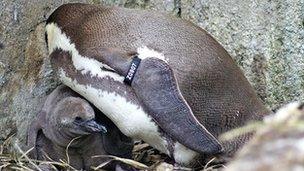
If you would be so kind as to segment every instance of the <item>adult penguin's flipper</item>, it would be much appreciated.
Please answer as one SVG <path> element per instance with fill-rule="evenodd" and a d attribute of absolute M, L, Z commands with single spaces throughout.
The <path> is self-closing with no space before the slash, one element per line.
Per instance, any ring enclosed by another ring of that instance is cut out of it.
<path fill-rule="evenodd" d="M 220 144 L 217 140 L 204 126 L 199 123 L 193 114 L 191 109 L 183 97 L 179 89 L 177 81 L 172 70 L 166 62 L 156 58 L 148 58 L 142 61 L 134 78 L 132 85 L 136 94 L 144 104 L 146 109 L 151 116 L 155 119 L 158 124 L 162 129 L 173 137 L 179 142 L 189 148 L 195 151 L 206 154 L 215 154 L 221 152 L 222 148 Z"/>

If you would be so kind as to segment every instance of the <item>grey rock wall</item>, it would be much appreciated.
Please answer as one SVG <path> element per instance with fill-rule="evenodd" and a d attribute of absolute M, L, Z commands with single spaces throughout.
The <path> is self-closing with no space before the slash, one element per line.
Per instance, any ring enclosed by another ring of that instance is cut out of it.
<path fill-rule="evenodd" d="M 290 101 L 303 99 L 304 95 L 304 73 L 303 69 L 304 63 L 304 0 L 286 0 L 282 1 L 262 0 L 229 0 L 225 1 L 219 0 L 203 0 L 199 1 L 189 0 L 181 0 L 182 4 L 181 13 L 183 18 L 190 20 L 210 32 L 226 49 L 238 63 L 242 68 L 248 78 L 260 96 L 270 108 L 276 108 L 281 104 Z"/>
<path fill-rule="evenodd" d="M 59 84 L 54 78 L 51 71 L 44 42 L 44 21 L 54 9 L 64 3 L 71 2 L 84 2 L 96 4 L 112 5 L 162 11 L 192 21 L 212 34 L 227 50 L 238 63 L 266 105 L 273 109 L 289 101 L 303 99 L 304 95 L 304 55 L 304 0 L 287 0 L 283 1 L 263 0 L 229 0 L 225 1 L 219 0 L 144 0 L 98 0 L 78 1 L 56 0 L 52 1 L 36 0 L 1 0 L 0 5 L 0 140 L 4 140 L 9 135 L 17 130 L 17 135 L 23 139 L 26 132 L 27 125 L 39 110 L 46 95 Z"/>

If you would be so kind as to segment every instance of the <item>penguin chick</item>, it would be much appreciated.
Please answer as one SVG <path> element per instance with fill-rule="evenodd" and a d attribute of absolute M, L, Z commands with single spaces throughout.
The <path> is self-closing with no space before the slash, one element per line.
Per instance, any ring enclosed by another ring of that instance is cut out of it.
<path fill-rule="evenodd" d="M 35 120 L 33 120 L 28 130 L 27 145 L 30 148 L 34 147 L 30 155 L 32 158 L 40 160 L 50 160 L 60 162 L 60 160 L 64 160 L 77 170 L 84 169 L 89 171 L 91 166 L 96 166 L 108 160 L 105 158 L 92 158 L 92 156 L 99 155 L 115 155 L 121 157 L 131 157 L 133 142 L 129 139 L 122 139 L 120 131 L 111 123 L 102 124 L 96 121 L 94 108 L 85 100 L 66 86 L 58 86 L 48 97 L 42 109 Z M 117 146 L 115 145 L 123 145 L 123 147 Z M 102 113 L 97 113 L 98 115 L 102 115 Z M 110 125 L 106 128 L 104 125 Z M 66 153 L 67 147 L 68 149 L 68 153 Z"/>

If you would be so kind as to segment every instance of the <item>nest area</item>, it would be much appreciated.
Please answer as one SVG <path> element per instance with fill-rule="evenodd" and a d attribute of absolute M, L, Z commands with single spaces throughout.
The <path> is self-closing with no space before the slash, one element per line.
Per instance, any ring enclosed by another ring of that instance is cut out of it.
<path fill-rule="evenodd" d="M 96 156 L 91 157 L 105 157 L 110 159 L 96 167 L 92 167 L 92 170 L 103 170 L 102 167 L 115 160 L 125 164 L 126 165 L 137 170 L 169 171 L 178 170 L 190 171 L 193 170 L 214 171 L 219 170 L 225 166 L 223 165 L 214 165 L 210 164 L 212 160 L 205 165 L 198 166 L 197 168 L 190 168 L 171 165 L 172 161 L 168 156 L 160 153 L 146 143 L 142 142 L 136 142 L 133 151 L 133 159 L 126 159 L 108 155 Z M 69 161 L 68 152 L 66 155 L 67 160 L 63 159 L 58 162 L 50 160 L 46 161 L 42 161 L 31 159 L 27 156 L 31 149 L 27 151 L 23 151 L 18 144 L 16 140 L 14 140 L 14 134 L 7 139 L 0 145 L 0 171 L 14 170 L 39 171 L 52 170 L 56 171 L 59 167 L 61 171 L 62 170 L 74 171 L 78 170 L 72 167 L 74 166 L 69 165 Z M 67 152 L 69 147 L 67 146 Z"/>

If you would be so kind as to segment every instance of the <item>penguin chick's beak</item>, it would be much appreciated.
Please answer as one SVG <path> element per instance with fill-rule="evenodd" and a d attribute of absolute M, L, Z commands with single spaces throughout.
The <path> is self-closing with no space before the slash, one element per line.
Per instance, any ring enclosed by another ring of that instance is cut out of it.
<path fill-rule="evenodd" d="M 93 133 L 95 132 L 99 132 L 106 133 L 107 131 L 106 127 L 96 122 L 96 121 L 92 119 L 90 120 L 84 121 L 80 123 L 76 123 L 81 127 L 87 132 Z"/>

